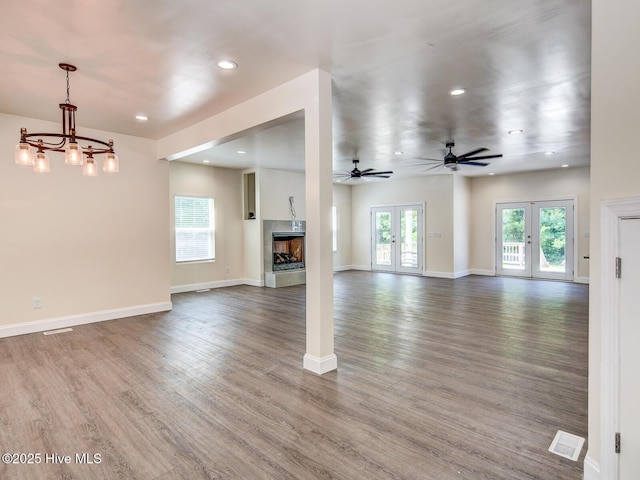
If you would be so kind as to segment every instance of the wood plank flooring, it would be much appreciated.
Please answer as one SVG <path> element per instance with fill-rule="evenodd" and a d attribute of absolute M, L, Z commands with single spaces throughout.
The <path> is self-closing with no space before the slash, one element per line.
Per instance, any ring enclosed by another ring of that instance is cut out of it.
<path fill-rule="evenodd" d="M 305 286 L 271 289 L 242 286 L 173 296 L 174 311 L 76 327 L 71 333 L 48 336 L 37 334 L 0 339 L 0 452 L 42 453 L 40 465 L 0 465 L 1 480 L 68 479 L 410 479 L 457 480 L 580 479 L 586 444 L 577 463 L 546 451 L 558 429 L 585 436 L 587 421 L 588 287 L 576 284 L 474 276 L 453 280 L 353 271 L 335 274 L 335 329 L 339 371 L 320 376 L 303 371 Z M 100 463 L 76 464 L 75 453 L 100 454 Z M 71 464 L 46 463 L 45 454 L 71 455 Z"/>

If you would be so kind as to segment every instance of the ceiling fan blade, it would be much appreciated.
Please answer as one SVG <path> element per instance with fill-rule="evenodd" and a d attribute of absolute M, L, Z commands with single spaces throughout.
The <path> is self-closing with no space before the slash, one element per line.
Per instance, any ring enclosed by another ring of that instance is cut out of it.
<path fill-rule="evenodd" d="M 472 158 L 468 158 L 467 156 L 466 160 L 481 160 L 497 158 L 500 158 L 504 155 L 500 154 L 494 154 L 496 155 L 491 155 L 477 156 Z"/>
<path fill-rule="evenodd" d="M 370 169 L 361 170 L 361 172 L 362 174 L 373 171 L 375 169 L 371 168 L 368 168 Z"/>
<path fill-rule="evenodd" d="M 467 160 L 457 162 L 460 164 L 463 165 L 482 166 L 483 167 L 490 165 L 487 163 L 483 162 L 479 162 Z"/>
<path fill-rule="evenodd" d="M 428 168 L 425 169 L 425 171 L 428 171 L 433 170 L 439 168 L 443 168 L 443 165 L 441 160 L 438 164 L 433 165 Z"/>
<path fill-rule="evenodd" d="M 388 175 L 376 175 L 374 176 L 372 177 L 374 178 L 392 178 Z"/>
<path fill-rule="evenodd" d="M 393 171 L 381 171 L 377 172 L 378 171 L 374 172 L 362 173 L 363 176 L 369 176 L 382 175 L 393 174 Z"/>
<path fill-rule="evenodd" d="M 442 159 L 437 159 L 425 157 L 415 157 L 416 159 L 421 160 L 426 160 L 426 161 L 442 163 Z"/>
<path fill-rule="evenodd" d="M 477 149 L 458 156 L 457 157 L 459 160 L 462 159 L 473 156 L 478 153 L 489 150 L 486 148 L 482 147 Z"/>

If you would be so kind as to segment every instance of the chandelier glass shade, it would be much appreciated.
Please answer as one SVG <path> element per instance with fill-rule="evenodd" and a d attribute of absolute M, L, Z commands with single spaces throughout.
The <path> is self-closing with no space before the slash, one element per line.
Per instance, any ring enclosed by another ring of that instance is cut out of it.
<path fill-rule="evenodd" d="M 34 171 L 40 173 L 46 173 L 50 171 L 50 165 L 49 156 L 44 152 L 51 151 L 64 153 L 65 165 L 84 165 L 83 174 L 87 176 L 97 176 L 98 168 L 93 155 L 104 155 L 103 171 L 109 173 L 119 173 L 119 160 L 113 149 L 113 140 L 106 141 L 77 135 L 75 116 L 78 107 L 70 103 L 69 94 L 69 73 L 78 70 L 75 66 L 60 62 L 59 67 L 66 71 L 67 91 L 66 102 L 58 105 L 62 112 L 62 133 L 29 133 L 25 127 L 21 129 L 19 142 L 15 148 L 15 163 L 24 166 L 32 166 Z"/>

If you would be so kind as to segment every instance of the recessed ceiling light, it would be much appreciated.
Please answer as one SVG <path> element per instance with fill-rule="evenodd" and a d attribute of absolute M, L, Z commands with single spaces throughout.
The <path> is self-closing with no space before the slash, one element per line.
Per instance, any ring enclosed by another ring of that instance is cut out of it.
<path fill-rule="evenodd" d="M 237 150 L 237 153 L 240 154 L 246 154 L 246 151 L 242 150 Z"/>
<path fill-rule="evenodd" d="M 550 155 L 554 155 L 555 152 L 551 151 L 547 151 L 546 153 L 545 151 L 545 155 L 550 156 Z"/>
<path fill-rule="evenodd" d="M 564 164 L 560 166 L 563 168 L 566 168 L 570 166 L 568 164 Z"/>
<path fill-rule="evenodd" d="M 401 151 L 394 151 L 394 155 L 398 156 L 403 154 L 403 152 Z"/>
<path fill-rule="evenodd" d="M 219 68 L 227 70 L 231 70 L 235 69 L 239 66 L 236 62 L 229 60 L 222 60 L 217 63 L 217 64 Z"/>
<path fill-rule="evenodd" d="M 487 175 L 492 176 L 496 174 L 492 172 L 491 172 Z"/>
<path fill-rule="evenodd" d="M 136 115 L 135 118 L 140 121 L 147 121 L 148 119 L 149 118 L 145 115 L 139 114 L 140 115 Z"/>
<path fill-rule="evenodd" d="M 462 95 L 466 93 L 466 89 L 462 88 L 456 88 L 458 89 L 453 89 L 449 92 L 451 96 L 458 96 Z"/>
<path fill-rule="evenodd" d="M 521 129 L 516 129 L 508 131 L 509 134 L 522 134 L 523 132 L 523 130 Z"/>
<path fill-rule="evenodd" d="M 206 159 L 202 160 L 202 163 L 207 163 L 207 164 L 211 162 L 210 160 Z"/>

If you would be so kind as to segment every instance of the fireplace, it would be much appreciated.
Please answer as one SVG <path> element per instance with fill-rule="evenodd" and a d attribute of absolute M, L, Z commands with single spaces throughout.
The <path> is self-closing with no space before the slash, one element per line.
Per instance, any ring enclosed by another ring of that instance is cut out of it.
<path fill-rule="evenodd" d="M 277 271 L 303 269 L 305 268 L 304 257 L 304 244 L 305 236 L 304 232 L 272 232 L 272 271 Z"/>

